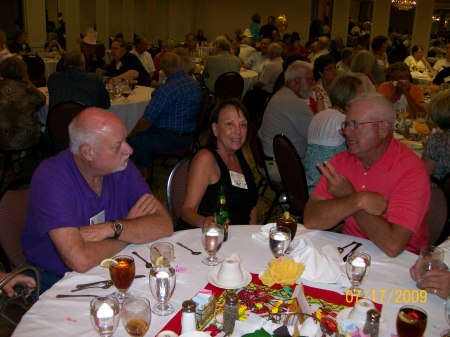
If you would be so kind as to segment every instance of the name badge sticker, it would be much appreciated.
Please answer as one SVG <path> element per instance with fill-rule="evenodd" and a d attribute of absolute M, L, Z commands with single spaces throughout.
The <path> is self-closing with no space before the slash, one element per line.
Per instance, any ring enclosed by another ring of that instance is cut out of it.
<path fill-rule="evenodd" d="M 98 224 L 101 223 L 105 222 L 105 210 L 102 210 L 102 211 L 95 215 L 91 217 L 89 221 L 90 225 Z"/>
<path fill-rule="evenodd" d="M 244 189 L 248 189 L 244 175 L 240 173 L 232 171 L 229 171 L 232 185 L 236 187 Z"/>

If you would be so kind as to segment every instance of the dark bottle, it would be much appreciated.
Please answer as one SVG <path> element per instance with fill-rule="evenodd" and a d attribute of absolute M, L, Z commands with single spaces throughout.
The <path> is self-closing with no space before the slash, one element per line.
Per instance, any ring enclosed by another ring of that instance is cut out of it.
<path fill-rule="evenodd" d="M 226 199 L 225 190 L 224 186 L 220 185 L 218 193 L 217 204 L 213 215 L 215 223 L 219 226 L 223 228 L 224 232 L 224 240 L 222 241 L 226 242 L 228 238 L 228 230 L 230 221 L 229 219 L 229 215 L 226 203 Z"/>

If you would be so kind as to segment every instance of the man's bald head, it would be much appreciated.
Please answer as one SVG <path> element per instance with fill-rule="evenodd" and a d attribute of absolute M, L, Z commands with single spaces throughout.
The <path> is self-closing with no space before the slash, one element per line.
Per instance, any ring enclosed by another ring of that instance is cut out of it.
<path fill-rule="evenodd" d="M 182 64 L 181 60 L 179 56 L 172 52 L 167 52 L 162 55 L 160 65 L 161 63 L 161 68 L 167 76 L 179 70 L 182 70 Z"/>

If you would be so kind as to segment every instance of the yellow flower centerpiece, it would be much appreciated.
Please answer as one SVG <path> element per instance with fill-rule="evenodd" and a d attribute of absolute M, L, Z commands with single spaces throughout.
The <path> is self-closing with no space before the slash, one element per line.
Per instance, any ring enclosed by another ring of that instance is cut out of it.
<path fill-rule="evenodd" d="M 269 267 L 264 271 L 260 274 L 260 278 L 263 284 L 270 287 L 275 284 L 286 285 L 293 285 L 296 281 L 302 274 L 306 267 L 301 262 L 296 262 L 292 259 L 283 257 L 279 257 L 277 258 L 273 258 L 269 263 Z"/>
<path fill-rule="evenodd" d="M 427 124 L 422 122 L 418 122 L 416 125 L 416 132 L 421 136 L 425 136 L 429 134 L 430 132 L 430 130 Z"/>

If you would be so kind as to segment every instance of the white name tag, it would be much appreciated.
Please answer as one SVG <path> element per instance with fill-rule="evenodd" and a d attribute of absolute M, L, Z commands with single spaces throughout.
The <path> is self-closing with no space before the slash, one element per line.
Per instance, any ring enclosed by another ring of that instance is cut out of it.
<path fill-rule="evenodd" d="M 90 218 L 89 222 L 91 226 L 92 225 L 97 224 L 105 222 L 105 212 L 103 209 L 102 211 Z"/>
<path fill-rule="evenodd" d="M 244 175 L 240 173 L 232 171 L 229 171 L 231 180 L 233 186 L 244 189 L 248 189 Z"/>

